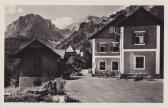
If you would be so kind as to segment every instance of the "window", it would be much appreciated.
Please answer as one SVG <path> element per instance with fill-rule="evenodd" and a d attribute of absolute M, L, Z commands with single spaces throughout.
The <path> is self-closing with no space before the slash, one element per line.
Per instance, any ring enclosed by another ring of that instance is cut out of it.
<path fill-rule="evenodd" d="M 145 56 L 135 56 L 135 69 L 145 69 Z"/>
<path fill-rule="evenodd" d="M 144 44 L 144 39 L 145 31 L 135 31 L 136 36 L 135 45 L 144 45 L 145 43 Z"/>
<path fill-rule="evenodd" d="M 109 33 L 115 33 L 117 28 L 115 26 L 111 26 L 109 29 Z"/>
<path fill-rule="evenodd" d="M 115 53 L 116 51 L 118 54 L 119 50 L 119 43 L 117 42 L 112 42 L 111 47 L 111 51 Z"/>
<path fill-rule="evenodd" d="M 105 61 L 101 61 L 103 62 L 100 62 L 99 66 L 100 64 L 100 70 L 105 70 Z"/>
<path fill-rule="evenodd" d="M 112 70 L 117 70 L 115 71 L 119 70 L 119 65 L 118 61 L 112 61 Z"/>
<path fill-rule="evenodd" d="M 107 52 L 107 43 L 105 42 L 101 42 L 99 43 L 100 47 L 100 50 L 98 51 L 103 52 Z"/>

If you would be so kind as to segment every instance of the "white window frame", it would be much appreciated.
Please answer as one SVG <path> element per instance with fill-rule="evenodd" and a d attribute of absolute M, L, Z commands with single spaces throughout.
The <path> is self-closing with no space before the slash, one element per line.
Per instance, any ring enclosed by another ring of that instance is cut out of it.
<path fill-rule="evenodd" d="M 134 70 L 145 70 L 145 62 L 146 60 L 145 61 L 145 56 L 143 55 L 135 55 L 134 58 Z M 143 57 L 144 59 L 144 66 L 143 64 L 144 67 L 142 68 L 136 68 L 136 57 Z"/>
<path fill-rule="evenodd" d="M 102 60 L 100 61 L 99 62 L 99 71 L 106 71 L 106 61 Z M 105 62 L 105 70 L 100 70 L 100 64 L 101 62 Z"/>
<path fill-rule="evenodd" d="M 112 44 L 113 46 L 113 43 L 117 43 L 119 46 L 119 42 L 112 42 Z M 121 51 L 116 52 L 110 51 L 113 53 L 119 53 Z M 120 46 L 119 49 L 120 51 Z"/>
<path fill-rule="evenodd" d="M 111 63 L 111 70 L 114 71 L 119 71 L 119 60 L 112 60 Z M 118 70 L 113 70 L 113 62 L 118 62 Z"/>
<path fill-rule="evenodd" d="M 107 46 L 107 42 L 99 42 L 99 47 L 101 47 L 101 44 L 106 44 Z M 99 51 L 99 53 L 107 53 L 107 51 L 103 52 Z"/>
<path fill-rule="evenodd" d="M 142 36 L 137 36 L 137 34 L 142 33 L 143 34 L 143 43 L 136 43 L 133 45 L 145 45 L 144 39 L 145 35 L 144 34 L 147 32 L 145 31 L 134 31 L 134 32 L 136 35 L 136 37 L 140 37 Z"/>

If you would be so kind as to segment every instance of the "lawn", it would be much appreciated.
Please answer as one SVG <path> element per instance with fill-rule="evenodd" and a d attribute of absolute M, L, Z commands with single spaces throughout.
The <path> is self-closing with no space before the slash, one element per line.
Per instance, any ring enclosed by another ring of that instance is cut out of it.
<path fill-rule="evenodd" d="M 66 88 L 68 94 L 72 97 L 79 100 L 81 102 L 87 103 L 89 102 L 93 103 L 97 102 L 114 103 L 127 103 L 131 102 L 138 103 L 159 103 L 163 102 L 163 80 L 149 81 L 144 80 L 142 81 L 124 80 L 120 80 L 109 78 L 104 78 L 90 77 L 86 76 L 88 77 L 81 77 L 81 78 L 67 81 Z"/>

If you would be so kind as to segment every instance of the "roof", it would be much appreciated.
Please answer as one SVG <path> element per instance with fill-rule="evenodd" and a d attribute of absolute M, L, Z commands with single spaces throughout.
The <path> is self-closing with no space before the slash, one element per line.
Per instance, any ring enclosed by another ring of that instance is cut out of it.
<path fill-rule="evenodd" d="M 91 36 L 90 35 L 89 39 L 102 38 L 109 38 L 110 36 L 112 37 L 114 35 L 116 34 L 110 34 L 109 36 L 103 37 L 98 36 L 99 32 L 100 33 L 109 26 L 113 25 L 116 26 L 138 26 L 153 25 L 158 25 L 163 24 L 163 19 L 160 18 L 154 15 L 142 7 L 139 7 L 136 11 L 127 17 L 123 14 L 122 13 L 120 14 L 109 23 L 106 25 L 101 29 L 97 32 Z"/>
<path fill-rule="evenodd" d="M 142 7 L 139 7 L 135 12 L 130 15 L 125 19 L 121 22 L 120 21 L 119 26 L 140 26 L 155 25 L 159 25 L 163 23 L 163 20 L 160 18 L 154 15 L 153 14 Z"/>
<path fill-rule="evenodd" d="M 77 49 L 75 50 L 77 54 L 80 54 L 80 50 Z"/>
<path fill-rule="evenodd" d="M 55 49 L 55 52 L 61 56 L 61 58 L 64 58 L 65 54 L 65 50 L 63 49 Z"/>
<path fill-rule="evenodd" d="M 16 57 L 23 52 L 23 50 L 30 46 L 32 44 L 37 42 L 51 51 L 55 54 L 60 57 L 64 56 L 64 53 L 60 53 L 61 51 L 56 50 L 51 44 L 44 42 L 41 40 L 37 39 L 33 39 L 33 40 L 29 42 L 20 48 L 18 52 L 17 51 L 15 55 Z M 63 51 L 62 50 L 62 52 L 63 52 Z"/>
<path fill-rule="evenodd" d="M 105 29 L 110 26 L 118 26 L 120 22 L 122 22 L 125 18 L 126 20 L 126 16 L 122 13 L 121 13 L 115 17 L 112 21 L 107 24 L 97 32 L 91 36 L 90 35 L 89 39 L 100 38 L 100 37 L 96 36 L 100 33 Z M 105 37 L 102 38 L 107 38 L 115 36 L 116 34 L 111 33 L 109 36 Z"/>
<path fill-rule="evenodd" d="M 74 48 L 72 46 L 68 46 L 66 50 L 66 52 L 75 52 Z"/>

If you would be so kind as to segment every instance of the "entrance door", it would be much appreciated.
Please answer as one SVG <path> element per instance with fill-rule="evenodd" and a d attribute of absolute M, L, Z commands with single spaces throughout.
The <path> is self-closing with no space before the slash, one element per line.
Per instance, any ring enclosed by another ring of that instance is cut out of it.
<path fill-rule="evenodd" d="M 35 59 L 34 57 L 34 63 L 33 61 L 34 65 L 33 63 L 34 66 L 34 70 L 33 68 L 35 76 L 37 77 L 41 77 L 42 73 L 42 58 L 40 57 L 36 57 Z"/>

